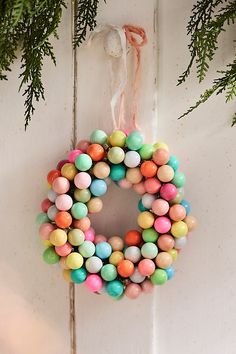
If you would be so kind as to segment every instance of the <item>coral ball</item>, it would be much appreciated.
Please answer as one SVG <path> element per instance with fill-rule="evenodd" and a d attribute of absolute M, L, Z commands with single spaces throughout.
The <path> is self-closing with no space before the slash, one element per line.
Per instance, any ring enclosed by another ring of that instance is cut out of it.
<path fill-rule="evenodd" d="M 172 249 L 174 247 L 175 243 L 174 239 L 171 235 L 165 234 L 161 235 L 158 239 L 157 244 L 159 248 L 163 251 L 168 251 Z"/>
<path fill-rule="evenodd" d="M 144 259 L 140 261 L 138 265 L 138 269 L 141 275 L 142 274 L 144 276 L 149 276 L 154 273 L 155 269 L 155 263 L 150 259 Z"/>
<path fill-rule="evenodd" d="M 140 285 L 132 283 L 128 285 L 127 286 L 125 290 L 125 295 L 130 299 L 135 299 L 141 294 L 142 290 L 140 286 Z"/>
<path fill-rule="evenodd" d="M 147 193 L 152 194 L 157 194 L 161 187 L 161 182 L 156 178 L 147 178 L 144 182 L 144 187 Z"/>
<path fill-rule="evenodd" d="M 153 177 L 155 176 L 157 172 L 157 168 L 156 164 L 152 161 L 146 161 L 142 163 L 140 168 L 141 172 L 141 174 L 145 177 Z"/>
<path fill-rule="evenodd" d="M 161 166 L 167 164 L 167 163 L 169 159 L 169 152 L 167 150 L 163 149 L 158 149 L 153 153 L 153 157 L 152 158 L 155 163 L 159 166 Z"/>
<path fill-rule="evenodd" d="M 92 144 L 88 147 L 87 152 L 87 154 L 90 156 L 93 161 L 99 161 L 103 159 L 105 154 L 104 148 L 99 144 Z"/>
<path fill-rule="evenodd" d="M 118 264 L 117 268 L 118 274 L 125 278 L 129 277 L 133 274 L 134 270 L 134 265 L 131 261 L 127 260 L 123 260 Z"/>
<path fill-rule="evenodd" d="M 179 221 L 183 220 L 186 216 L 186 211 L 184 207 L 185 206 L 183 206 L 179 204 L 176 204 L 172 206 L 171 207 L 169 211 L 169 214 L 170 218 L 174 221 Z"/>
<path fill-rule="evenodd" d="M 69 190 L 70 186 L 70 184 L 67 178 L 63 177 L 58 177 L 53 181 L 52 186 L 53 190 L 57 193 L 59 194 L 63 194 L 67 192 Z"/>
<path fill-rule="evenodd" d="M 55 218 L 55 222 L 57 226 L 64 229 L 64 228 L 68 228 L 71 224 L 72 222 L 72 218 L 70 214 L 68 212 L 64 211 L 59 211 L 61 212 L 58 212 Z"/>

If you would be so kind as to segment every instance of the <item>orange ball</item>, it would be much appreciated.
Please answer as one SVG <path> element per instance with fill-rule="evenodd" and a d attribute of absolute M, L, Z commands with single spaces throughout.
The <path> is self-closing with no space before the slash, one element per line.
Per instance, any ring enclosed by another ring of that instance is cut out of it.
<path fill-rule="evenodd" d="M 105 151 L 104 153 L 104 148 L 99 144 L 94 143 L 89 146 L 87 150 L 87 154 L 91 157 L 93 161 L 99 161 L 103 159 L 104 157 Z"/>
<path fill-rule="evenodd" d="M 53 182 L 56 178 L 61 176 L 61 172 L 60 171 L 55 169 L 56 170 L 52 170 L 48 173 L 47 177 L 47 181 L 51 186 Z"/>
<path fill-rule="evenodd" d="M 85 217 L 79 220 L 75 220 L 73 221 L 73 225 L 74 227 L 79 229 L 83 231 L 83 232 L 88 230 L 90 228 L 91 224 L 91 222 L 89 218 L 87 217 Z"/>
<path fill-rule="evenodd" d="M 156 164 L 152 161 L 146 161 L 144 162 L 143 162 L 140 168 L 141 172 L 144 177 L 153 177 L 155 176 L 157 172 L 157 168 Z"/>
<path fill-rule="evenodd" d="M 171 207 L 169 211 L 169 214 L 170 218 L 174 221 L 179 221 L 183 220 L 186 216 L 186 210 L 183 205 L 178 204 L 176 204 L 172 206 Z"/>
<path fill-rule="evenodd" d="M 134 265 L 131 261 L 127 260 L 123 260 L 118 264 L 117 268 L 118 274 L 125 278 L 130 277 L 134 272 Z"/>
<path fill-rule="evenodd" d="M 124 238 L 125 244 L 129 246 L 137 246 L 141 244 L 142 238 L 141 233 L 137 230 L 129 230 L 126 234 Z"/>
<path fill-rule="evenodd" d="M 55 222 L 57 226 L 63 229 L 63 228 L 67 228 L 71 225 L 72 221 L 72 217 L 71 216 L 68 212 L 64 211 L 59 211 L 61 212 L 58 212 L 55 218 Z"/>

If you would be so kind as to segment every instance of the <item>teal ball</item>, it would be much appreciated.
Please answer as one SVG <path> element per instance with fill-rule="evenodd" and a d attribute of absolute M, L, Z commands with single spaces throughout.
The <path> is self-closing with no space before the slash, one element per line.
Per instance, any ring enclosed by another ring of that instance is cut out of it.
<path fill-rule="evenodd" d="M 173 184 L 178 188 L 180 188 L 184 186 L 186 181 L 186 177 L 185 177 L 184 173 L 180 172 L 176 171 L 178 172 L 175 172 L 174 177 L 171 182 Z"/>
<path fill-rule="evenodd" d="M 115 165 L 111 165 L 110 168 L 110 172 L 109 176 L 113 181 L 117 182 L 121 180 L 125 177 L 126 173 L 126 169 L 123 164 L 119 164 Z"/>
<path fill-rule="evenodd" d="M 171 155 L 167 164 L 172 167 L 175 172 L 179 167 L 179 162 L 177 158 L 175 157 L 177 156 L 172 155 L 172 157 Z"/>
<path fill-rule="evenodd" d="M 72 270 L 70 275 L 71 279 L 74 283 L 80 284 L 84 282 L 86 280 L 87 276 L 87 272 L 85 268 L 84 267 L 80 267 L 82 268 Z"/>
<path fill-rule="evenodd" d="M 110 281 L 107 285 L 106 289 L 108 294 L 112 297 L 116 298 L 122 295 L 124 291 L 124 287 L 121 281 L 117 280 Z"/>

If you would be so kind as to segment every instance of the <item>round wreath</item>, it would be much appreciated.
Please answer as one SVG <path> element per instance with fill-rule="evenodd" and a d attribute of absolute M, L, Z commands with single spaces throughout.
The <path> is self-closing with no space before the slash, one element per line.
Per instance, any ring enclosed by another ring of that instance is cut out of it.
<path fill-rule="evenodd" d="M 189 215 L 190 209 L 189 203 L 184 198 L 183 187 L 185 183 L 185 175 L 178 171 L 179 162 L 175 156 L 170 156 L 167 145 L 161 142 L 154 144 L 144 144 L 143 136 L 138 131 L 134 131 L 127 135 L 122 130 L 115 130 L 109 137 L 104 131 L 96 130 L 90 135 L 90 141 L 80 141 L 75 149 L 70 152 L 67 160 L 63 160 L 58 163 L 56 168 L 48 173 L 47 180 L 50 186 L 47 197 L 41 204 L 42 211 L 37 217 L 40 237 L 47 247 L 43 254 L 43 260 L 49 264 L 60 263 L 65 279 L 77 284 L 84 283 L 90 291 L 97 293 L 106 292 L 113 298 L 120 298 L 123 294 L 132 299 L 137 298 L 141 292 L 148 293 L 152 291 L 154 285 L 161 285 L 173 277 L 174 271 L 172 263 L 176 260 L 179 250 L 186 244 L 188 232 L 193 230 L 196 224 L 195 218 Z M 96 235 L 89 218 L 89 214 L 97 213 L 102 209 L 103 203 L 101 198 L 107 191 L 109 179 L 114 181 L 120 188 L 128 189 L 132 187 L 141 197 L 138 204 L 139 214 L 137 220 L 138 226 L 136 230 L 128 230 L 123 238 L 116 236 L 108 238 L 102 235 Z"/>

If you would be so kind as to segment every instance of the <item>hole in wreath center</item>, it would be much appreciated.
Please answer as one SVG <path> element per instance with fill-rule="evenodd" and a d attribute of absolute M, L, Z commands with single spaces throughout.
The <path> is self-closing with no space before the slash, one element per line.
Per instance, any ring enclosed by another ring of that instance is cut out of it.
<path fill-rule="evenodd" d="M 137 222 L 137 217 L 139 213 L 138 208 L 138 204 L 140 197 L 132 188 L 128 189 L 123 189 L 118 186 L 113 182 L 108 186 L 106 195 L 100 197 L 103 202 L 103 208 L 99 213 L 90 215 L 91 225 L 95 230 L 95 234 L 101 234 L 109 238 L 113 236 L 119 236 L 123 238 L 126 232 L 131 229 L 139 229 Z"/>

